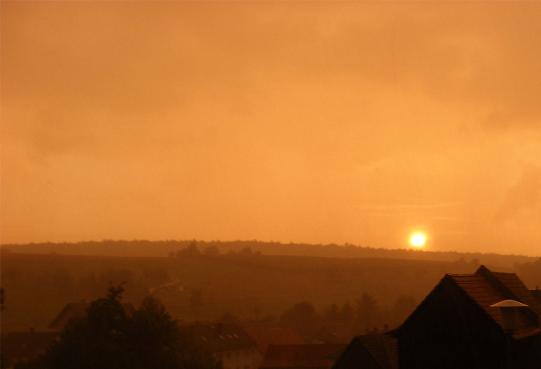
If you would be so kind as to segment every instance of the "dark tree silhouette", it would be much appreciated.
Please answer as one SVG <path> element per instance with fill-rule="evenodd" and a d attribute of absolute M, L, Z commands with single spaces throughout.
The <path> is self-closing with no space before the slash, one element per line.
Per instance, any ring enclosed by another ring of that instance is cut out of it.
<path fill-rule="evenodd" d="M 209 246 L 207 246 L 207 247 L 203 249 L 203 254 L 207 256 L 219 256 L 221 252 L 219 248 L 217 246 L 213 245 Z"/>
<path fill-rule="evenodd" d="M 191 242 L 190 243 L 190 244 L 182 249 L 178 252 L 178 256 L 185 257 L 197 257 L 201 255 L 201 251 L 198 246 L 197 242 L 195 240 Z"/>
<path fill-rule="evenodd" d="M 376 301 L 374 297 L 367 293 L 363 293 L 361 297 L 357 302 L 357 328 L 360 333 L 368 332 L 371 329 L 375 328 L 379 326 L 380 310 Z"/>
<path fill-rule="evenodd" d="M 163 306 L 154 298 L 146 298 L 139 309 L 135 310 L 127 305 L 121 303 L 123 287 L 111 287 L 107 296 L 92 302 L 84 319 L 70 321 L 59 338 L 44 355 L 32 362 L 19 365 L 17 368 L 26 369 L 147 369 L 155 368 L 166 369 L 220 369 L 220 365 L 211 355 L 204 352 L 194 344 L 192 339 L 182 332 Z"/>
<path fill-rule="evenodd" d="M 193 289 L 191 292 L 189 301 L 190 307 L 194 316 L 196 318 L 204 305 L 203 293 L 202 289 Z"/>
<path fill-rule="evenodd" d="M 391 309 L 391 313 L 393 320 L 394 325 L 398 326 L 400 324 L 412 313 L 418 304 L 416 300 L 412 296 L 406 295 L 400 295 L 396 300 Z"/>
<path fill-rule="evenodd" d="M 317 329 L 317 324 L 319 320 L 319 317 L 314 307 L 311 303 L 304 301 L 296 304 L 284 312 L 281 318 L 281 322 L 286 325 L 296 330 L 300 333 L 304 335 L 310 335 L 314 334 Z"/>
<path fill-rule="evenodd" d="M 346 302 L 341 308 L 339 314 L 339 319 L 343 322 L 352 322 L 355 318 L 355 313 L 353 308 L 349 302 Z"/>
<path fill-rule="evenodd" d="M 339 307 L 335 304 L 332 304 L 326 308 L 323 313 L 323 319 L 327 322 L 334 323 L 340 320 L 340 311 Z"/>

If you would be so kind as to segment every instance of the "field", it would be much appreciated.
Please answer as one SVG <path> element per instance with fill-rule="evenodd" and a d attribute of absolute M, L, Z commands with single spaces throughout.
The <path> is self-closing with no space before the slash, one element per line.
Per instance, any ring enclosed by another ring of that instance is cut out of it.
<path fill-rule="evenodd" d="M 5 309 L 2 322 L 4 330 L 44 329 L 66 303 L 93 299 L 104 294 L 109 285 L 124 283 L 126 301 L 136 304 L 152 291 L 164 303 L 176 319 L 189 321 L 216 319 L 227 313 L 246 319 L 261 319 L 272 316 L 279 316 L 284 310 L 301 301 L 308 301 L 320 310 L 332 304 L 355 303 L 364 292 L 373 296 L 382 309 L 389 309 L 399 296 L 410 296 L 419 302 L 445 273 L 470 273 L 479 265 L 474 261 L 440 261 L 379 258 L 346 258 L 270 255 L 233 253 L 216 255 L 182 255 L 155 257 L 128 257 L 50 254 L 26 254 L 3 251 L 2 256 L 2 286 L 5 291 Z"/>

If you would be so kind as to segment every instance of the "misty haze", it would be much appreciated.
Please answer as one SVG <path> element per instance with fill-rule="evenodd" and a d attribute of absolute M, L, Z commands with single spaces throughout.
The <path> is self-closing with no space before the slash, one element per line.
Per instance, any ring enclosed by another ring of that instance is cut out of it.
<path fill-rule="evenodd" d="M 541 3 L 525 1 L 359 2 L 329 1 L 46 1 L 1 0 L 0 9 L 0 368 L 22 369 L 541 369 Z"/>

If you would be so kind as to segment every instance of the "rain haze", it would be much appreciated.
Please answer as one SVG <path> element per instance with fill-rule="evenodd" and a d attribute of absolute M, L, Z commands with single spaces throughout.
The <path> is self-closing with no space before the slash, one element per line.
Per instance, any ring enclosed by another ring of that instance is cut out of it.
<path fill-rule="evenodd" d="M 1 238 L 3 243 L 105 239 L 251 239 L 319 243 L 337 242 L 394 248 L 405 247 L 409 230 L 423 227 L 431 236 L 431 249 L 540 255 L 541 235 L 541 71 L 537 62 L 541 57 L 541 5 L 534 3 L 477 3 L 221 2 L 121 2 L 3 2 L 1 33 L 2 143 Z"/>
<path fill-rule="evenodd" d="M 296 1 L 244 0 L 0 1 L 0 369 L 541 369 L 541 1 Z"/>

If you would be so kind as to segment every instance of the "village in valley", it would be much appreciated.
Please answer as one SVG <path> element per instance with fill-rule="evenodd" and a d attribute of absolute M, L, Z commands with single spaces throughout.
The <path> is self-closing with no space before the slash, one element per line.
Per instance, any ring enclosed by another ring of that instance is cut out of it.
<path fill-rule="evenodd" d="M 541 369 L 541 0 L 0 0 L 0 369 Z"/>
<path fill-rule="evenodd" d="M 319 315 L 308 301 L 295 304 L 277 318 L 264 315 L 261 304 L 245 310 L 245 315 L 222 311 L 222 316 L 213 319 L 202 310 L 216 309 L 208 299 L 209 289 L 191 291 L 186 302 L 189 309 L 174 316 L 175 324 L 203 354 L 213 358 L 221 369 L 378 369 L 474 368 L 538 369 L 541 362 L 541 290 L 527 286 L 516 273 L 499 271 L 489 266 L 461 261 L 457 263 L 444 263 L 427 273 L 432 264 L 416 265 L 416 273 L 423 274 L 430 280 L 444 268 L 463 271 L 459 273 L 442 273 L 418 300 L 398 299 L 407 305 L 398 318 L 377 308 L 376 300 L 366 293 L 354 304 L 331 305 Z M 57 344 L 66 328 L 78 321 L 88 319 L 91 299 L 67 302 L 43 324 L 22 330 L 18 324 L 2 334 L 2 368 L 25 368 Z M 244 249 L 221 255 L 214 249 L 201 253 L 193 242 L 164 259 L 188 267 L 189 263 L 221 262 L 238 268 L 261 266 L 267 256 Z M 162 300 L 175 312 L 175 307 L 190 287 L 177 278 L 164 281 L 146 289 L 146 294 Z M 3 326 L 8 327 L 22 295 L 3 288 Z M 134 296 L 129 293 L 135 281 L 131 281 L 120 288 L 126 296 L 118 299 L 126 317 L 138 314 Z M 540 276 L 534 273 L 540 265 L 538 261 L 525 264 L 527 268 L 522 269 L 529 282 Z M 377 267 L 366 265 L 374 260 L 366 259 L 363 265 L 352 266 L 369 272 L 373 267 L 385 271 L 385 263 L 397 263 L 392 260 L 379 260 Z M 31 259 L 37 256 L 3 252 L 4 260 L 25 260 L 27 267 Z M 342 270 L 345 275 L 333 274 L 329 285 L 346 282 L 340 278 L 348 279 L 348 265 L 344 264 Z M 11 274 L 18 275 L 13 266 L 3 269 L 4 286 L 10 286 Z M 295 298 L 300 302 L 311 293 L 307 289 L 304 297 L 300 291 Z M 71 256 L 49 255 L 50 265 L 55 265 L 52 260 Z M 233 278 L 232 272 L 222 268 L 223 277 Z M 341 262 L 330 258 L 310 262 Z M 269 274 L 273 267 L 267 264 L 265 272 Z M 231 301 L 241 299 L 241 295 L 231 296 Z M 256 287 L 261 289 L 263 281 L 258 281 Z M 292 261 L 284 257 L 280 264 Z M 216 277 L 207 276 L 207 284 Z M 370 283 L 361 277 L 358 283 Z M 273 292 L 266 291 L 266 296 L 273 297 Z M 244 281 L 247 286 L 254 281 Z M 229 294 L 236 294 L 231 288 Z M 39 310 L 39 304 L 32 309 Z"/>

